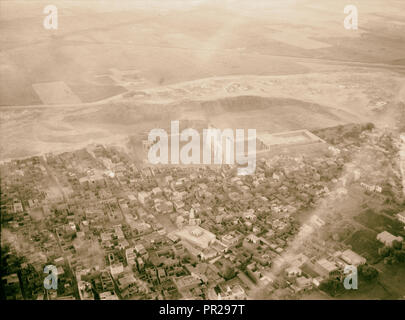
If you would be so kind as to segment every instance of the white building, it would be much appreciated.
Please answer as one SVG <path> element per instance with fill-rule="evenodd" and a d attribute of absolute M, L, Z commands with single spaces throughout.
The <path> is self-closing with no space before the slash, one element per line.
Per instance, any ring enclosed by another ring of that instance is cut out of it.
<path fill-rule="evenodd" d="M 244 290 L 240 285 L 236 284 L 237 285 L 223 287 L 220 293 L 217 294 L 213 289 L 209 291 L 208 296 L 209 300 L 246 300 L 247 298 L 246 294 Z"/>
<path fill-rule="evenodd" d="M 100 293 L 100 300 L 119 300 L 118 296 L 113 292 L 109 291 L 104 292 Z"/>
<path fill-rule="evenodd" d="M 117 263 L 119 264 L 114 264 L 110 266 L 110 271 L 112 276 L 115 277 L 121 273 L 123 273 L 124 269 L 123 264 L 121 263 Z"/>
<path fill-rule="evenodd" d="M 293 266 L 288 268 L 285 271 L 285 272 L 288 277 L 292 277 L 301 276 L 302 274 L 302 270 L 300 268 Z"/>
<path fill-rule="evenodd" d="M 405 211 L 400 213 L 399 213 L 396 215 L 399 221 L 405 224 Z"/>

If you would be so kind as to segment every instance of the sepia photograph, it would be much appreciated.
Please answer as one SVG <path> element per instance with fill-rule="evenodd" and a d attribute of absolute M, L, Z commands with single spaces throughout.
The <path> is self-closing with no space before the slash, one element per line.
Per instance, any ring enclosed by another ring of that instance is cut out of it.
<path fill-rule="evenodd" d="M 1 230 L 0 300 L 100 300 L 129 300 L 138 307 L 136 300 L 159 302 L 143 310 L 163 319 L 217 316 L 251 319 L 255 301 L 261 300 L 263 308 L 285 300 L 335 300 L 405 300 L 405 0 L 0 0 L 0 224 Z"/>

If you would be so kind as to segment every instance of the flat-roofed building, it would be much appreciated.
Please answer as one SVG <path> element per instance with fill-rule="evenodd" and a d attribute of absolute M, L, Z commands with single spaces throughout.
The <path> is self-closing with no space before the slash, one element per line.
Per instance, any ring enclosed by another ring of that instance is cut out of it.
<path fill-rule="evenodd" d="M 114 291 L 105 291 L 107 292 L 103 292 L 99 294 L 100 300 L 119 300 L 118 296 L 116 295 Z"/>
<path fill-rule="evenodd" d="M 147 204 L 146 203 L 150 198 L 150 193 L 144 192 L 146 191 L 142 191 L 138 193 L 138 201 L 143 205 Z"/>
<path fill-rule="evenodd" d="M 241 239 L 243 235 L 240 232 L 236 231 L 232 231 L 222 236 L 221 240 L 226 246 L 230 247 L 236 245 Z"/>
<path fill-rule="evenodd" d="M 136 255 L 134 251 L 134 248 L 127 248 L 125 252 L 126 258 L 128 265 L 134 265 L 136 262 Z"/>
<path fill-rule="evenodd" d="M 398 220 L 404 224 L 405 224 L 405 211 L 404 211 L 400 213 L 399 213 L 396 215 Z"/>
<path fill-rule="evenodd" d="M 258 147 L 257 154 L 266 155 L 276 153 L 276 154 L 283 153 L 289 153 L 287 154 L 296 153 L 309 152 L 319 150 L 321 149 L 327 151 L 329 145 L 323 140 L 319 137 L 307 130 L 295 130 L 297 131 L 292 131 L 276 133 L 264 133 L 258 134 L 257 139 L 259 141 L 257 145 Z"/>
<path fill-rule="evenodd" d="M 134 248 L 137 253 L 142 256 L 143 254 L 144 256 L 147 252 L 143 244 L 136 244 Z"/>
<path fill-rule="evenodd" d="M 273 134 L 267 133 L 261 134 L 258 138 L 266 145 L 270 147 L 282 146 L 289 145 L 306 144 L 311 143 L 318 143 L 320 142 L 325 143 L 325 141 L 313 134 L 307 130 L 295 130 L 297 131 L 292 131 L 277 133 L 271 133 Z"/>
<path fill-rule="evenodd" d="M 285 271 L 285 272 L 288 277 L 292 277 L 301 276 L 302 274 L 302 270 L 300 268 L 293 266 L 288 268 Z"/>
<path fill-rule="evenodd" d="M 122 263 L 118 263 L 116 264 L 110 265 L 110 271 L 112 276 L 115 277 L 120 274 L 124 272 L 124 268 Z"/>
<path fill-rule="evenodd" d="M 385 230 L 377 235 L 377 240 L 381 242 L 386 246 L 391 247 L 393 243 L 395 240 L 400 242 L 404 240 L 403 239 L 401 236 L 395 236 Z"/>
<path fill-rule="evenodd" d="M 209 293 L 209 297 L 210 299 L 221 300 L 246 300 L 247 296 L 245 290 L 238 284 L 231 285 L 227 285 L 223 284 L 224 285 L 220 285 L 220 292 L 215 292 L 217 291 L 213 290 Z"/>
<path fill-rule="evenodd" d="M 338 266 L 335 263 L 324 258 L 319 260 L 314 264 L 319 268 L 316 271 L 320 273 L 320 275 L 324 276 L 328 276 L 337 271 L 338 270 Z"/>

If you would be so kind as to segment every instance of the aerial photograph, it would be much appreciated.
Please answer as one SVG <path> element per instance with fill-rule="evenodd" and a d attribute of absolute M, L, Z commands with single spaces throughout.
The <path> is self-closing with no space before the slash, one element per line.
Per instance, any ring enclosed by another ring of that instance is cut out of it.
<path fill-rule="evenodd" d="M 173 307 L 169 301 L 240 301 L 232 311 L 225 303 L 226 314 L 242 314 L 242 306 L 253 300 L 359 300 L 405 300 L 405 0 L 0 0 L 0 300 L 165 300 L 164 308 L 156 313 L 189 316 L 213 311 L 212 307 Z"/>

